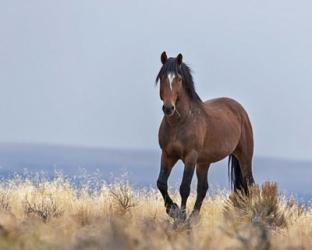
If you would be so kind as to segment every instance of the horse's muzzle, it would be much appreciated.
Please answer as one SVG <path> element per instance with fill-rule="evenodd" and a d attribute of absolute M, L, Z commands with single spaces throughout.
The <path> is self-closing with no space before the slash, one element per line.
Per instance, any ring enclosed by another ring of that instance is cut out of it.
<path fill-rule="evenodd" d="M 164 114 L 169 116 L 173 115 L 174 111 L 175 111 L 175 107 L 172 105 L 163 105 L 162 109 L 164 113 Z"/>

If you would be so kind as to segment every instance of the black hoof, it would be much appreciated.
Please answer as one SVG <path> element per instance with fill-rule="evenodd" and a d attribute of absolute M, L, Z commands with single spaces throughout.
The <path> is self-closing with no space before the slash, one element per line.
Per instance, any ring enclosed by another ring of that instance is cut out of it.
<path fill-rule="evenodd" d="M 180 210 L 177 204 L 175 203 L 173 203 L 171 204 L 166 207 L 166 211 L 169 216 L 173 218 L 177 218 L 179 215 L 179 210 Z"/>

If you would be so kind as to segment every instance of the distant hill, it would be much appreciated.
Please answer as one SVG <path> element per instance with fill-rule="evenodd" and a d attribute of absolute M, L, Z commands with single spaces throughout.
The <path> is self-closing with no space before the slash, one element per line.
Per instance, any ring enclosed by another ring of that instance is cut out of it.
<path fill-rule="evenodd" d="M 54 175 L 55 171 L 61 171 L 67 176 L 92 175 L 97 175 L 109 182 L 115 177 L 119 177 L 126 172 L 130 183 L 135 186 L 150 186 L 155 187 L 156 180 L 158 175 L 160 158 L 160 152 L 154 151 L 123 150 L 98 148 L 34 144 L 9 144 L 0 144 L 0 175 L 4 178 L 9 178 L 15 173 L 21 174 L 27 172 L 35 173 L 39 172 L 43 172 L 50 176 Z M 255 179 L 257 183 L 261 183 L 266 180 L 274 181 L 278 183 L 280 190 L 286 193 L 293 193 L 305 199 L 312 198 L 312 162 L 296 161 L 275 158 L 255 157 L 253 165 Z M 227 159 L 212 165 L 209 171 L 209 178 L 210 192 L 213 192 L 217 187 L 228 188 L 227 169 Z M 171 186 L 178 186 L 181 180 L 183 168 L 180 162 L 174 169 L 169 181 Z M 197 181 L 193 181 L 193 186 L 196 182 Z"/>

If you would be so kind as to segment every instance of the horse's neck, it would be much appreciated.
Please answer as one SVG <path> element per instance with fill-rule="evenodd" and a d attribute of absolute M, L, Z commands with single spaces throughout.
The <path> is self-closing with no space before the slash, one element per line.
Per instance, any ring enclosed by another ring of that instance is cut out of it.
<path fill-rule="evenodd" d="M 191 115 L 194 111 L 194 110 L 198 108 L 196 103 L 192 102 L 186 94 L 184 95 L 182 95 L 179 99 L 179 101 L 176 106 L 176 110 L 174 114 L 175 115 L 169 116 L 171 117 L 166 117 L 166 121 L 167 121 L 169 125 L 174 126 L 178 126 L 178 125 L 183 123 L 188 119 L 192 116 Z"/>

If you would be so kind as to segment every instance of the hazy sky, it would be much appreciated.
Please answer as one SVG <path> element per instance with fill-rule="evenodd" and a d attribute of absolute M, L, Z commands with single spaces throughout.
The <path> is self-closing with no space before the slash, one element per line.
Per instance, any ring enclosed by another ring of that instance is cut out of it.
<path fill-rule="evenodd" d="M 311 0 L 301 1 L 286 0 L 186 1 L 177 0 L 167 1 L 102 1 L 55 0 L 51 1 L 33 0 L 24 1 L 0 0 L 0 142 L 38 142 L 113 147 L 158 149 L 157 132 L 162 115 L 158 89 L 154 84 L 155 77 L 160 67 L 160 53 L 165 49 L 170 57 L 182 52 L 185 61 L 192 67 L 197 90 L 202 99 L 224 96 L 232 97 L 242 103 L 248 112 L 254 127 L 256 155 L 261 155 L 300 159 L 312 159 L 312 4 Z"/>

